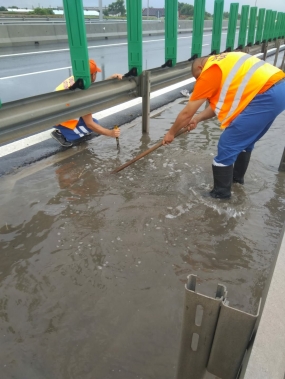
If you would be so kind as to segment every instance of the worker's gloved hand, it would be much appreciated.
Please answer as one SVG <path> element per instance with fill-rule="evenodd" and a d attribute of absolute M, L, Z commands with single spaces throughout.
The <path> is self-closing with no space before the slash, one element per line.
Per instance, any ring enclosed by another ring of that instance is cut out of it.
<path fill-rule="evenodd" d="M 163 141 L 163 145 L 168 144 L 169 144 L 174 140 L 174 136 L 169 130 L 165 135 Z"/>
<path fill-rule="evenodd" d="M 199 120 L 197 116 L 194 116 L 190 121 L 188 125 L 187 124 L 187 128 L 188 132 L 189 132 L 197 127 Z"/>

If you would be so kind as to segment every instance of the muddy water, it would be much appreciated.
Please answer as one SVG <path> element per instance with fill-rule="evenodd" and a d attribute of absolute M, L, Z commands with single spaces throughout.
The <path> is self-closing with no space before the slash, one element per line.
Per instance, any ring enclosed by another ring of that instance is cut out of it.
<path fill-rule="evenodd" d="M 118 154 L 115 140 L 100 137 L 0 179 L 1 197 L 1 223 L 0 228 L 1 268 L 0 277 L 1 293 L 0 312 L 1 342 L 0 348 L 1 378 L 115 379 L 174 379 L 179 347 L 184 290 L 187 274 L 198 274 L 198 291 L 213 296 L 218 282 L 225 284 L 228 290 L 230 305 L 242 310 L 255 313 L 285 216 L 284 191 L 285 174 L 277 171 L 284 146 L 285 113 L 281 116 L 264 138 L 257 144 L 247 173 L 245 186 L 234 185 L 232 198 L 226 201 L 214 200 L 206 196 L 212 185 L 211 165 L 220 133 L 217 122 L 206 122 L 190 134 L 180 136 L 169 146 L 161 148 L 117 174 L 109 175 L 111 171 L 159 141 L 184 105 L 181 103 L 167 109 L 152 118 L 149 136 L 141 137 L 141 124 L 123 126 Z"/>

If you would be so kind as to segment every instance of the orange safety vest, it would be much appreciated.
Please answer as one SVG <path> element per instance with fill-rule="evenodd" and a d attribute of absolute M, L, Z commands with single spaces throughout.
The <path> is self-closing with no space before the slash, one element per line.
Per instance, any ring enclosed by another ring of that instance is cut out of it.
<path fill-rule="evenodd" d="M 221 128 L 224 129 L 239 115 L 273 75 L 281 70 L 251 55 L 240 52 L 231 52 L 209 57 L 202 71 L 203 72 L 213 65 L 218 65 L 222 73 L 222 79 L 219 91 L 214 96 L 209 99 L 210 105 L 221 123 Z"/>
<path fill-rule="evenodd" d="M 70 76 L 70 77 L 64 80 L 60 85 L 56 87 L 55 91 L 59 91 L 67 89 L 74 84 L 75 80 L 74 81 L 74 76 Z"/>
<path fill-rule="evenodd" d="M 75 83 L 73 75 L 63 81 L 60 85 L 56 87 L 55 91 L 59 91 L 67 89 Z M 74 120 L 64 121 L 66 122 L 61 122 L 60 125 L 68 128 L 72 130 L 74 130 L 77 125 L 79 119 L 72 119 Z"/>

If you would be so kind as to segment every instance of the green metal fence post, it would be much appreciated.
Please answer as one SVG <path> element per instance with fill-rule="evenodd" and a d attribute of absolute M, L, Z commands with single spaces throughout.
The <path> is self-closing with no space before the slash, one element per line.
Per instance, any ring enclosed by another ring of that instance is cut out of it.
<path fill-rule="evenodd" d="M 284 36 L 283 30 L 284 32 L 285 30 L 285 13 L 280 12 L 280 16 L 279 16 L 280 18 L 279 33 L 278 37 L 281 38 Z M 283 19 L 284 21 L 284 28 L 283 25 Z"/>
<path fill-rule="evenodd" d="M 257 28 L 255 40 L 255 44 L 259 45 L 262 41 L 262 37 L 264 24 L 265 14 L 265 8 L 261 8 L 260 10 L 259 8 L 258 19 Z"/>
<path fill-rule="evenodd" d="M 82 79 L 82 83 L 80 86 L 81 89 L 87 89 L 91 83 L 91 79 L 88 58 L 89 60 L 88 53 L 87 42 L 84 15 L 83 4 L 82 0 L 63 0 L 64 12 L 65 17 L 66 21 L 66 25 L 70 50 L 72 69 L 75 80 Z"/>
<path fill-rule="evenodd" d="M 257 11 L 257 7 L 252 7 L 250 10 L 250 17 L 248 35 L 247 40 L 247 44 L 248 46 L 252 46 L 254 43 L 255 31 L 256 27 Z"/>
<path fill-rule="evenodd" d="M 275 39 L 276 20 L 277 11 L 272 11 L 271 20 L 271 22 L 269 34 L 269 41 L 273 40 L 274 39 Z"/>
<path fill-rule="evenodd" d="M 245 47 L 246 39 L 247 28 L 248 22 L 249 8 L 251 8 L 247 5 L 243 5 L 245 6 L 242 6 L 241 16 L 239 34 L 238 43 L 238 47 L 239 49 L 243 49 Z"/>
<path fill-rule="evenodd" d="M 230 13 L 228 25 L 228 29 L 226 45 L 226 50 L 229 51 L 233 51 L 234 49 L 235 38 L 236 32 L 237 21 L 238 15 L 238 11 L 239 3 L 231 3 L 230 6 Z"/>
<path fill-rule="evenodd" d="M 169 62 L 171 66 L 175 66 L 177 61 L 177 36 L 178 30 L 177 32 L 178 12 L 178 0 L 165 0 L 165 62 Z"/>
<path fill-rule="evenodd" d="M 211 51 L 214 55 L 220 53 L 221 38 L 222 30 L 223 18 L 224 0 L 215 0 L 214 7 L 214 16 L 213 23 L 212 38 Z"/>
<path fill-rule="evenodd" d="M 285 21 L 285 14 L 282 12 L 280 12 L 280 23 L 279 34 L 279 38 L 283 38 L 284 37 L 283 30 L 285 30 L 285 22 L 284 23 L 284 28 L 283 25 L 283 20 Z"/>
<path fill-rule="evenodd" d="M 130 72 L 132 70 L 134 76 L 142 74 L 142 59 L 143 55 L 142 48 L 142 0 L 127 0 L 127 20 L 128 42 L 128 64 Z"/>
<path fill-rule="evenodd" d="M 278 12 L 276 25 L 274 37 L 275 39 L 279 39 L 281 35 L 280 33 L 281 31 L 282 14 L 281 12 Z"/>
<path fill-rule="evenodd" d="M 283 19 L 281 29 L 281 37 L 284 38 L 285 36 L 285 13 L 283 13 Z"/>
<path fill-rule="evenodd" d="M 264 29 L 263 31 L 262 42 L 267 42 L 269 40 L 269 36 L 270 30 L 271 20 L 272 10 L 268 10 L 266 11 L 265 22 Z"/>
<path fill-rule="evenodd" d="M 193 25 L 192 42 L 191 57 L 198 56 L 196 57 L 201 57 L 202 52 L 203 34 L 204 28 L 205 6 L 205 0 L 195 0 L 194 5 L 194 14 Z"/>

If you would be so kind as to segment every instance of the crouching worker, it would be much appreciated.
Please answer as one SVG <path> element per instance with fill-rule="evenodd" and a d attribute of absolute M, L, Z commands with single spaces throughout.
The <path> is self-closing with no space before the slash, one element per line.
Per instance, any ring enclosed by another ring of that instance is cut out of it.
<path fill-rule="evenodd" d="M 76 120 L 71 120 L 63 122 L 55 127 L 55 130 L 51 132 L 51 136 L 59 142 L 62 146 L 66 147 L 70 147 L 81 142 L 86 140 L 90 135 L 93 132 L 103 135 L 115 138 L 120 136 L 120 128 L 116 129 L 110 130 L 100 126 L 99 121 L 93 118 L 91 113 L 83 116 Z M 95 82 L 97 73 L 102 71 L 96 64 L 94 60 L 89 60 L 89 64 L 91 77 L 91 82 Z M 58 91 L 62 90 L 67 89 L 74 84 L 74 78 L 75 77 L 71 76 L 60 84 L 55 90 Z M 122 79 L 122 74 L 113 74 L 112 76 L 106 79 Z"/>
<path fill-rule="evenodd" d="M 217 116 L 223 130 L 218 143 L 218 152 L 212 163 L 214 186 L 210 194 L 213 198 L 230 198 L 232 182 L 244 184 L 244 176 L 248 166 L 251 153 L 256 142 L 268 131 L 274 120 L 285 108 L 285 74 L 276 67 L 253 56 L 240 52 L 231 52 L 218 55 L 198 58 L 192 62 L 192 73 L 196 80 L 194 90 L 186 107 L 179 113 L 173 125 L 164 137 L 163 143 L 168 144 L 172 142 L 176 133 L 183 127 L 187 127 L 189 131 L 195 128 L 199 122 Z M 209 106 L 200 113 L 194 116 L 195 113 L 206 100 L 209 100 Z"/>

